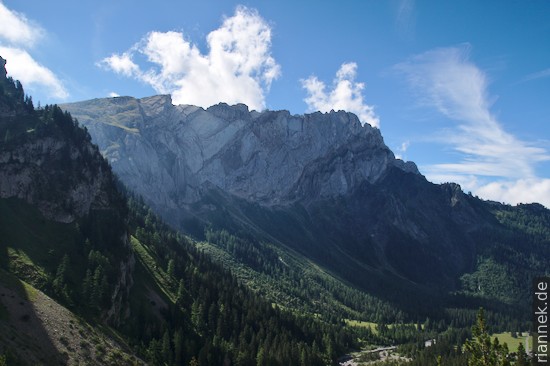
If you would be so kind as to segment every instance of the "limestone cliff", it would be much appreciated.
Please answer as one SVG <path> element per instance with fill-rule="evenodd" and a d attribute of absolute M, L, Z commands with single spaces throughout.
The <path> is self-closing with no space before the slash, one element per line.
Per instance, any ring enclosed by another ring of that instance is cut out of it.
<path fill-rule="evenodd" d="M 92 100 L 62 106 L 86 126 L 122 181 L 160 210 L 177 209 L 200 199 L 203 191 L 209 187 L 215 187 L 234 196 L 269 206 L 288 204 L 300 199 L 337 197 L 351 192 L 364 182 L 375 183 L 391 166 L 419 174 L 416 165 L 398 160 L 384 143 L 379 130 L 368 125 L 362 126 L 356 116 L 347 112 L 316 113 L 304 115 L 292 115 L 287 111 L 249 111 L 247 106 L 219 104 L 206 109 L 185 105 L 173 106 L 170 96 L 161 95 L 142 99 L 126 97 Z"/>

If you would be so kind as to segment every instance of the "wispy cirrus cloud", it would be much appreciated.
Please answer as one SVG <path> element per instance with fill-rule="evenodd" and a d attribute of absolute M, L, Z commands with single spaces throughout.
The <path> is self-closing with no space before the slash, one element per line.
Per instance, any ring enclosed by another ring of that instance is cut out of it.
<path fill-rule="evenodd" d="M 304 100 L 308 106 L 310 111 L 315 111 L 328 112 L 331 110 L 343 110 L 354 113 L 357 115 L 362 124 L 367 123 L 375 127 L 380 127 L 380 122 L 374 111 L 374 107 L 365 103 L 362 92 L 366 84 L 356 81 L 357 69 L 357 63 L 344 63 L 336 73 L 336 77 L 333 81 L 332 90 L 328 91 L 325 83 L 314 76 L 301 80 L 302 87 L 305 89 L 308 95 Z"/>
<path fill-rule="evenodd" d="M 397 4 L 395 21 L 396 25 L 397 31 L 402 37 L 409 39 L 413 37 L 416 23 L 415 6 L 415 0 L 399 0 Z"/>
<path fill-rule="evenodd" d="M 7 8 L 4 4 L 0 2 L 0 24 L 2 24 L 2 30 L 0 33 L 0 56 L 8 60 L 7 67 L 8 75 L 19 80 L 24 84 L 26 89 L 33 91 L 38 89 L 48 94 L 54 99 L 66 99 L 69 94 L 60 79 L 49 69 L 35 60 L 28 51 L 46 37 L 46 32 L 41 27 L 30 20 L 23 14 L 14 11 Z"/>
<path fill-rule="evenodd" d="M 150 32 L 138 43 L 134 45 L 126 52 L 109 56 L 100 61 L 98 65 L 126 77 L 132 77 L 151 86 L 158 93 L 171 93 L 175 104 L 192 104 L 205 107 L 221 102 L 232 103 L 245 103 L 253 109 L 261 110 L 265 108 L 265 94 L 269 91 L 271 84 L 281 73 L 280 67 L 271 55 L 271 27 L 256 11 L 239 5 L 234 15 L 225 19 L 219 28 L 209 33 L 207 37 L 209 52 L 204 55 L 195 44 L 185 38 L 181 32 Z M 144 68 L 136 61 L 141 55 L 151 67 Z"/>
<path fill-rule="evenodd" d="M 433 181 L 452 180 L 464 183 L 472 190 L 492 199 L 499 197 L 512 198 L 514 189 L 521 186 L 533 194 L 527 193 L 521 196 L 543 202 L 550 206 L 550 192 L 546 179 L 537 177 L 535 168 L 538 163 L 550 160 L 550 155 L 547 150 L 530 142 L 521 140 L 506 131 L 498 120 L 490 111 L 494 98 L 488 94 L 488 82 L 485 73 L 469 60 L 470 45 L 462 46 L 436 49 L 412 57 L 406 61 L 395 66 L 396 70 L 405 76 L 416 95 L 420 104 L 427 107 L 434 108 L 443 115 L 457 122 L 456 126 L 448 130 L 440 131 L 437 138 L 440 142 L 450 145 L 461 157 L 458 162 L 424 166 L 424 173 Z M 531 190 L 524 182 L 531 182 Z"/>
<path fill-rule="evenodd" d="M 521 81 L 525 82 L 528 81 L 539 79 L 546 78 L 550 77 L 550 68 L 536 72 L 525 76 Z"/>

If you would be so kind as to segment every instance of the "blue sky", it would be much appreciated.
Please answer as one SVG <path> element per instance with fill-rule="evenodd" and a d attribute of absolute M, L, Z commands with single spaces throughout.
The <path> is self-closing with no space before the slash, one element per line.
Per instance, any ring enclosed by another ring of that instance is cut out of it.
<path fill-rule="evenodd" d="M 544 0 L 466 1 L 365 0 L 345 1 L 177 1 L 159 0 L 155 2 L 120 0 L 72 1 L 4 0 L 0 5 L 0 55 L 8 59 L 8 73 L 21 81 L 37 103 L 68 102 L 115 95 L 147 96 L 162 93 L 172 93 L 174 102 L 206 106 L 222 101 L 230 103 L 243 102 L 255 109 L 286 109 L 299 114 L 316 110 L 345 109 L 356 113 L 362 121 L 379 126 L 388 146 L 402 159 L 415 161 L 424 175 L 434 182 L 454 181 L 483 198 L 512 203 L 541 202 L 550 208 L 550 21 L 550 2 Z"/>

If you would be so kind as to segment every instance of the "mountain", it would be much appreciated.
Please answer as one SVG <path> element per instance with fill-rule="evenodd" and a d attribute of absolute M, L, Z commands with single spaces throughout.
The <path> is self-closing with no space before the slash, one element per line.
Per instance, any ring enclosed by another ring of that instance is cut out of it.
<path fill-rule="evenodd" d="M 362 126 L 355 115 L 341 111 L 292 116 L 288 111 L 249 111 L 245 105 L 218 104 L 207 109 L 184 105 L 174 106 L 168 95 L 140 99 L 125 97 L 99 99 L 64 105 L 88 130 L 123 183 L 138 194 L 172 226 L 201 240 L 200 247 L 236 272 L 249 287 L 286 306 L 339 317 L 390 322 L 405 318 L 412 320 L 440 314 L 448 307 L 474 308 L 482 304 L 510 315 L 525 309 L 531 278 L 548 272 L 550 261 L 550 215 L 548 210 L 537 204 L 513 207 L 481 200 L 463 192 L 458 185 L 451 183 L 438 185 L 428 182 L 419 172 L 414 163 L 399 161 L 384 143 L 379 130 L 368 125 Z"/>
<path fill-rule="evenodd" d="M 170 96 L 163 95 L 138 100 L 126 97 L 96 100 L 63 106 L 78 118 L 94 137 L 122 180 L 128 183 L 131 189 L 143 196 L 168 217 L 168 213 L 178 215 L 181 208 L 198 201 L 210 185 L 234 196 L 270 206 L 292 203 L 306 194 L 319 197 L 335 197 L 352 191 L 363 182 L 375 182 L 391 167 L 398 167 L 405 171 L 419 173 L 415 165 L 396 160 L 392 152 L 384 145 L 379 130 L 368 126 L 362 126 L 355 115 L 341 112 L 324 115 L 320 113 L 303 116 L 292 116 L 287 112 L 249 112 L 245 105 L 228 106 L 222 103 L 204 110 L 193 106 L 173 106 Z M 150 186 L 161 189 L 151 191 Z"/>
<path fill-rule="evenodd" d="M 86 130 L 56 105 L 36 109 L 20 83 L 7 77 L 4 68 L 0 75 L 0 233 L 0 364 L 19 365 L 52 365 L 79 364 L 102 365 L 253 365 L 257 364 L 284 365 L 294 364 L 327 365 L 355 345 L 358 339 L 351 331 L 314 317 L 283 310 L 245 287 L 228 271 L 197 249 L 193 241 L 169 228 L 138 198 L 125 191 Z"/>

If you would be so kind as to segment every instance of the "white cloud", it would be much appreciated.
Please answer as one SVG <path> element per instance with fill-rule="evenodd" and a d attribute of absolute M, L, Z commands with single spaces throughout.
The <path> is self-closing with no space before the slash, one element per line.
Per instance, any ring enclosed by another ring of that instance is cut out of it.
<path fill-rule="evenodd" d="M 138 66 L 131 60 L 131 56 L 127 53 L 124 53 L 120 55 L 113 55 L 109 57 L 104 59 L 99 65 L 106 65 L 115 72 L 123 75 L 128 77 L 138 75 L 140 71 Z"/>
<path fill-rule="evenodd" d="M 364 83 L 356 82 L 357 67 L 357 63 L 344 63 L 337 72 L 336 77 L 333 81 L 333 89 L 327 93 L 325 83 L 319 80 L 314 76 L 301 80 L 302 86 L 306 89 L 308 96 L 304 99 L 310 111 L 315 111 L 328 112 L 331 110 L 344 110 L 350 112 L 355 113 L 363 124 L 367 123 L 375 127 L 379 127 L 380 123 L 379 118 L 375 115 L 373 106 L 369 106 L 364 102 L 362 92 L 365 86 Z"/>
<path fill-rule="evenodd" d="M 535 166 L 540 162 L 550 160 L 550 155 L 546 150 L 531 143 L 519 139 L 505 130 L 490 110 L 493 99 L 488 94 L 488 84 L 486 76 L 476 65 L 469 61 L 469 45 L 457 47 L 436 49 L 413 57 L 407 61 L 396 66 L 397 70 L 404 74 L 416 93 L 422 105 L 434 108 L 447 117 L 458 122 L 454 128 L 439 133 L 438 138 L 440 142 L 450 145 L 462 157 L 459 162 L 432 165 L 424 168 L 429 179 L 436 181 L 451 179 L 468 182 L 469 187 L 480 196 L 493 199 L 500 197 L 512 199 L 519 186 L 528 190 L 522 197 L 537 197 L 538 202 L 548 202 L 550 195 L 538 185 L 529 186 L 523 183 L 541 179 L 536 176 Z M 498 182 L 480 184 L 477 179 L 485 180 L 489 177 Z"/>
<path fill-rule="evenodd" d="M 511 204 L 526 203 L 531 203 L 535 202 L 540 203 L 550 208 L 550 179 L 540 178 L 531 178 L 529 179 L 520 179 L 513 181 L 502 181 L 492 182 L 481 186 L 476 189 L 476 194 L 487 199 L 502 202 L 506 202 Z"/>
<path fill-rule="evenodd" d="M 522 79 L 523 82 L 528 81 L 544 78 L 550 77 L 550 68 L 544 70 L 530 74 L 526 76 Z"/>
<path fill-rule="evenodd" d="M 0 38 L 11 44 L 16 44 L 28 47 L 34 45 L 44 34 L 42 28 L 37 25 L 32 24 L 24 15 L 9 9 L 2 3 L 0 1 L 0 24 L 2 24 L 2 30 L 0 33 Z"/>
<path fill-rule="evenodd" d="M 0 33 L 0 56 L 7 60 L 6 68 L 9 76 L 21 81 L 26 90 L 34 91 L 39 90 L 47 93 L 49 97 L 57 99 L 67 99 L 68 93 L 63 84 L 55 74 L 49 69 L 38 62 L 28 53 L 27 49 L 33 46 L 45 36 L 45 31 L 22 14 L 8 9 L 4 4 L 0 2 L 0 24 L 2 24 L 2 30 Z"/>
<path fill-rule="evenodd" d="M 34 90 L 37 88 L 42 89 L 53 98 L 60 99 L 67 99 L 68 93 L 63 85 L 52 71 L 40 64 L 31 57 L 28 52 L 22 49 L 0 46 L 0 55 L 7 60 L 6 68 L 9 76 L 21 81 L 26 90 Z"/>
<path fill-rule="evenodd" d="M 119 97 L 120 95 L 118 93 L 114 92 L 111 92 L 107 95 L 112 98 Z"/>
<path fill-rule="evenodd" d="M 395 156 L 396 158 L 404 160 L 404 155 L 407 151 L 410 145 L 410 141 L 408 140 L 406 141 L 404 141 L 400 146 L 395 149 Z"/>
<path fill-rule="evenodd" d="M 221 102 L 232 104 L 245 103 L 252 109 L 260 110 L 265 108 L 265 95 L 269 90 L 271 83 L 281 74 L 280 67 L 271 55 L 271 26 L 254 10 L 239 5 L 232 17 L 226 18 L 221 26 L 207 35 L 208 53 L 203 55 L 196 45 L 186 39 L 181 32 L 151 32 L 125 53 L 112 55 L 102 60 L 99 64 L 119 74 L 137 79 L 150 85 L 159 93 L 171 93 L 174 104 L 192 104 L 205 107 Z M 134 60 L 140 56 L 145 56 L 147 62 L 154 65 L 143 70 Z"/>

